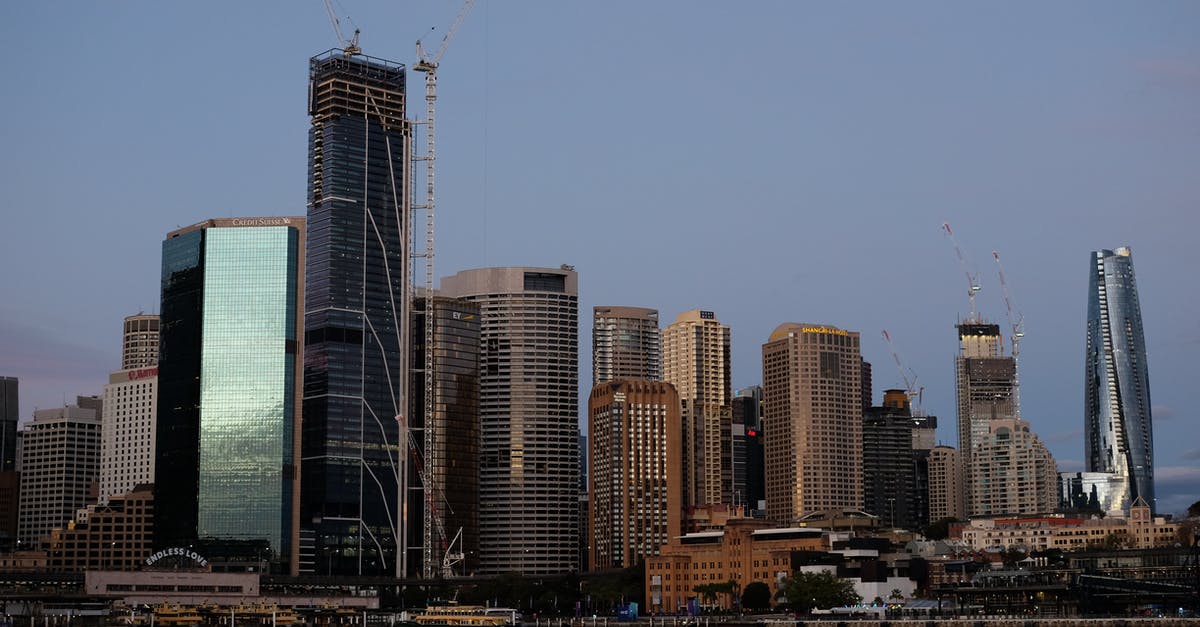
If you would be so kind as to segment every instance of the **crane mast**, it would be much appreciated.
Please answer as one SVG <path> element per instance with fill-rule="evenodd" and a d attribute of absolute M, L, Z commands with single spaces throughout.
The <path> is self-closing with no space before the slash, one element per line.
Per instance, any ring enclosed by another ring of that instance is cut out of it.
<path fill-rule="evenodd" d="M 420 40 L 416 42 L 417 61 L 412 70 L 425 74 L 426 117 L 424 121 L 425 133 L 425 153 L 418 159 L 424 163 L 425 182 L 423 203 L 412 202 L 413 209 L 423 209 L 425 216 L 425 239 L 423 252 L 412 255 L 424 261 L 424 303 L 425 313 L 424 336 L 424 411 L 423 440 L 425 455 L 425 468 L 444 469 L 444 461 L 438 448 L 436 429 L 433 423 L 436 399 L 434 311 L 435 195 L 437 68 L 449 44 L 474 4 L 475 0 L 467 0 L 444 36 L 438 49 L 432 56 L 427 54 Z M 425 497 L 423 524 L 423 576 L 434 579 L 438 574 L 433 542 L 435 529 L 441 542 L 446 542 L 443 516 L 439 508 L 438 487 L 427 471 L 421 473 Z M 450 555 L 451 540 L 442 563 L 442 575 L 450 576 L 450 564 L 463 560 L 461 555 Z"/>
<path fill-rule="evenodd" d="M 904 367 L 888 331 L 884 328 L 882 335 L 890 350 L 891 354 L 906 388 L 906 392 L 910 402 L 912 413 L 915 417 L 923 415 L 921 407 L 923 392 L 923 387 L 918 387 L 918 379 L 914 372 L 911 377 L 909 375 L 910 371 Z"/>
<path fill-rule="evenodd" d="M 959 264 L 967 279 L 968 283 L 968 294 L 970 306 L 969 322 L 978 322 L 978 319 L 975 306 L 975 296 L 981 289 L 978 279 L 978 273 L 972 273 L 966 260 L 957 242 L 949 223 L 944 222 L 942 226 L 945 233 L 950 240 L 954 248 Z"/>
<path fill-rule="evenodd" d="M 1015 407 L 1014 415 L 1020 419 L 1019 372 L 1019 349 L 1020 341 L 1024 334 L 1024 324 L 1023 315 L 1015 311 L 1005 273 L 997 251 L 993 251 L 993 257 L 997 267 L 1011 333 L 1012 353 L 1014 364 L 1014 373 L 1013 390 Z"/>

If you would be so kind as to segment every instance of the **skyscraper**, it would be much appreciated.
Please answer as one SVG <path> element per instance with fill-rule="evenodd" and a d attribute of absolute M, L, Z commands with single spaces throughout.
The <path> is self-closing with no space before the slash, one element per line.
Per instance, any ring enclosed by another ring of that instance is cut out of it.
<path fill-rule="evenodd" d="M 948 518 L 963 520 L 967 517 L 966 502 L 966 490 L 963 484 L 966 475 L 963 469 L 962 457 L 956 448 L 940 445 L 931 449 L 928 463 L 929 481 L 929 521 L 935 522 Z"/>
<path fill-rule="evenodd" d="M 155 542 L 159 547 L 184 545 L 201 538 L 268 542 L 275 568 L 295 567 L 298 440 L 302 314 L 298 304 L 303 300 L 304 218 L 271 218 L 214 219 L 170 232 L 163 243 L 161 325 L 155 471 Z"/>
<path fill-rule="evenodd" d="M 589 399 L 588 422 L 592 445 L 589 481 L 590 532 L 588 565 L 595 570 L 630 567 L 658 553 L 660 547 L 679 535 L 681 527 L 680 468 L 676 462 L 681 444 L 680 403 L 673 386 L 664 382 L 618 379 L 594 386 Z"/>
<path fill-rule="evenodd" d="M 18 378 L 3 376 L 0 380 L 0 472 L 14 471 L 16 462 L 16 443 L 19 418 L 19 389 Z"/>
<path fill-rule="evenodd" d="M 441 280 L 442 294 L 477 303 L 481 311 L 480 402 L 482 444 L 480 474 L 480 518 L 481 574 L 519 572 L 528 575 L 556 574 L 578 569 L 578 306 L 577 275 L 569 265 L 556 268 L 507 267 L 467 270 Z"/>
<path fill-rule="evenodd" d="M 480 318 L 478 305 L 464 300 L 435 296 L 432 300 L 432 313 L 426 311 L 426 298 L 420 294 L 414 299 L 412 407 L 410 413 L 416 442 L 420 444 L 424 472 L 431 486 L 413 485 L 409 501 L 410 573 L 417 574 L 422 563 L 427 567 L 424 574 L 441 575 L 442 557 L 450 550 L 463 555 L 463 562 L 453 565 L 453 574 L 467 574 L 477 571 L 479 555 L 479 469 L 480 447 L 479 394 Z M 433 325 L 433 360 L 432 419 L 426 418 L 425 327 L 428 323 Z M 418 460 L 410 458 L 410 476 L 419 477 Z M 425 539 L 426 515 L 431 538 Z"/>
<path fill-rule="evenodd" d="M 767 517 L 785 525 L 805 515 L 824 510 L 861 509 L 863 504 L 861 357 L 858 333 L 824 325 L 786 323 L 779 326 L 762 347 Z"/>
<path fill-rule="evenodd" d="M 974 319 L 957 325 L 960 349 L 955 359 L 957 414 L 959 438 L 959 452 L 962 457 L 968 514 L 973 515 L 976 510 L 972 501 L 973 469 L 972 459 L 975 447 L 988 435 L 990 420 L 1016 418 L 1015 392 L 1016 364 L 1012 357 L 1003 355 L 1003 344 L 998 325 Z"/>
<path fill-rule="evenodd" d="M 748 513 L 755 517 L 765 516 L 765 487 L 763 434 L 762 423 L 762 386 L 752 386 L 737 391 L 732 400 L 733 441 L 734 453 L 734 505 L 744 505 Z"/>
<path fill-rule="evenodd" d="M 18 521 L 18 540 L 28 548 L 37 548 L 53 529 L 64 527 L 74 518 L 76 511 L 87 504 L 90 490 L 98 478 L 98 465 L 100 450 L 100 420 L 101 400 L 96 397 L 78 397 L 75 405 L 52 409 L 35 411 L 33 419 L 23 430 Z"/>
<path fill-rule="evenodd" d="M 307 547 L 304 570 L 330 574 L 399 575 L 410 571 L 404 563 L 407 551 L 397 549 L 406 536 L 397 531 L 406 525 L 399 479 L 408 454 L 399 419 L 407 409 L 408 365 L 409 234 L 405 230 L 410 208 L 405 177 L 408 171 L 410 130 L 405 115 L 405 66 L 390 61 L 332 50 L 310 59 L 309 107 L 308 222 L 305 313 L 304 400 L 301 524 Z"/>
<path fill-rule="evenodd" d="M 936 417 L 913 415 L 906 391 L 893 389 L 884 391 L 883 406 L 869 407 L 863 417 L 863 448 L 864 510 L 879 517 L 888 527 L 915 529 L 928 523 L 928 457 L 936 427 Z"/>
<path fill-rule="evenodd" d="M 712 311 L 692 310 L 682 313 L 662 332 L 663 354 L 663 380 L 673 384 L 681 399 L 683 439 L 682 453 L 683 479 L 683 499 L 685 507 L 733 503 L 732 423 L 730 359 L 730 328 L 720 323 Z"/>
<path fill-rule="evenodd" d="M 598 306 L 593 308 L 593 353 L 593 386 L 616 379 L 662 380 L 662 350 L 658 311 L 653 308 Z"/>
<path fill-rule="evenodd" d="M 1115 250 L 1102 250 L 1091 253 L 1085 363 L 1085 458 L 1087 472 L 1111 474 L 1115 480 L 1106 482 L 1115 487 L 1102 495 L 1101 510 L 1128 510 L 1139 496 L 1155 509 L 1153 458 L 1153 431 L 1147 357 L 1131 249 L 1124 247 Z"/>
<path fill-rule="evenodd" d="M 121 370 L 125 370 L 156 367 L 159 353 L 159 331 L 160 319 L 158 315 L 140 313 L 125 317 L 123 327 L 122 358 Z"/>

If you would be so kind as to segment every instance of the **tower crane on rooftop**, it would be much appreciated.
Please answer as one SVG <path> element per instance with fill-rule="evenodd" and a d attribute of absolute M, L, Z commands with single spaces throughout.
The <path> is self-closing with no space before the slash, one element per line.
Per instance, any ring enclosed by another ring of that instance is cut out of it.
<path fill-rule="evenodd" d="M 437 445 L 435 429 L 429 428 L 437 404 L 435 380 L 434 288 L 435 165 L 436 159 L 435 130 L 437 90 L 437 71 L 441 59 L 476 0 L 466 0 L 433 54 L 428 54 L 420 40 L 416 42 L 417 60 L 412 69 L 425 75 L 426 118 L 423 122 L 426 142 L 424 154 L 412 160 L 423 162 L 425 177 L 424 198 L 422 202 L 412 201 L 413 210 L 423 210 L 425 215 L 425 239 L 423 251 L 412 256 L 423 260 L 425 275 L 424 295 L 425 305 L 424 346 L 424 406 L 425 426 L 423 430 L 426 467 L 444 468 Z M 428 579 L 438 575 L 433 543 L 433 532 L 437 531 L 446 548 L 442 561 L 442 576 L 450 576 L 453 565 L 463 561 L 464 556 L 461 550 L 461 528 L 453 540 L 446 538 L 438 486 L 433 484 L 436 480 L 424 475 L 423 480 L 425 491 L 423 565 L 424 574 Z M 454 552 L 455 538 L 460 542 L 460 551 Z M 414 198 L 417 193 L 417 185 L 412 185 Z"/>
<path fill-rule="evenodd" d="M 942 226 L 944 231 L 950 240 L 953 246 L 961 268 L 967 278 L 969 287 L 968 292 L 970 307 L 970 313 L 969 322 L 978 322 L 979 320 L 975 306 L 975 296 L 981 289 L 978 279 L 978 273 L 972 273 L 968 264 L 957 242 L 949 223 L 944 222 Z"/>
<path fill-rule="evenodd" d="M 910 370 L 905 368 L 890 336 L 889 332 L 884 328 L 882 335 L 888 345 L 898 370 L 905 385 L 906 391 L 911 407 L 912 415 L 917 416 L 924 415 L 921 408 L 923 393 L 923 387 L 918 387 L 918 380 L 917 375 Z"/>
<path fill-rule="evenodd" d="M 333 4 L 333 0 L 325 0 L 324 3 L 333 29 L 339 45 L 346 56 L 350 56 L 362 54 L 362 50 L 358 44 L 360 33 L 359 28 L 355 27 L 354 33 L 352 38 L 348 40 L 343 36 L 338 16 Z M 352 24 L 354 20 L 350 20 Z"/>
<path fill-rule="evenodd" d="M 1015 416 L 1020 419 L 1019 375 L 1018 362 L 1020 340 L 1025 336 L 1023 314 L 1016 312 L 1012 302 L 1011 294 L 998 251 L 993 251 L 993 257 L 997 267 L 1011 333 L 1012 353 L 1014 364 L 1014 380 L 1013 384 L 1014 392 Z"/>

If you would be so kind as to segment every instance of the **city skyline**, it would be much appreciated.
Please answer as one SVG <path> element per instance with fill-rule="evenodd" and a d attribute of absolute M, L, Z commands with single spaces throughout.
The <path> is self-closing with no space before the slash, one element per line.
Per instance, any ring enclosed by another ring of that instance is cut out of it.
<path fill-rule="evenodd" d="M 1187 232 L 1196 227 L 1197 101 L 1200 97 L 1200 8 L 1182 2 L 1145 7 L 1091 4 L 1080 22 L 1079 5 L 998 7 L 842 7 L 759 5 L 744 8 L 656 6 L 628 15 L 623 8 L 483 5 L 467 20 L 442 64 L 439 107 L 439 278 L 469 267 L 574 264 L 580 271 L 580 310 L 599 305 L 651 307 L 666 320 L 694 307 L 717 311 L 732 330 L 732 387 L 760 384 L 759 347 L 784 320 L 816 319 L 861 332 L 877 390 L 901 386 L 878 329 L 888 328 L 907 366 L 919 375 L 928 413 L 953 417 L 952 326 L 968 314 L 960 268 L 938 227 L 948 219 L 983 285 L 977 308 L 1007 331 L 1001 292 L 987 255 L 999 249 L 1027 331 L 1021 354 L 1021 411 L 1066 471 L 1083 471 L 1081 354 L 1085 339 L 1086 287 L 1078 269 L 1088 251 L 1129 245 L 1136 253 L 1150 374 L 1154 380 L 1157 510 L 1176 513 L 1200 497 L 1200 450 L 1192 438 L 1189 353 L 1200 343 L 1200 295 L 1187 288 Z M 35 86 L 0 124 L 10 146 L 1 171 L 10 191 L 0 264 L 31 271 L 8 273 L 0 313 L 0 374 L 21 379 L 21 422 L 78 394 L 98 394 L 121 353 L 111 325 L 130 313 L 156 310 L 156 246 L 162 232 L 215 215 L 294 215 L 303 210 L 305 61 L 334 42 L 321 5 L 264 4 L 239 8 L 239 20 L 208 6 L 4 6 L 4 32 L 21 48 L 43 51 L 36 58 L 4 61 L 15 83 Z M 451 21 L 455 7 L 426 3 L 398 8 L 349 4 L 367 54 L 412 62 L 411 40 Z M 111 69 L 134 58 L 157 79 L 110 82 Z M 64 167 L 78 168 L 78 184 L 63 186 L 49 180 Z M 69 61 L 80 77 L 72 83 L 47 79 Z M 939 441 L 954 444 L 953 420 L 939 426 Z M 587 324 L 580 326 L 580 346 L 591 344 Z M 732 34 L 743 46 L 712 45 Z M 589 360 L 582 359 L 580 381 L 590 380 Z"/>

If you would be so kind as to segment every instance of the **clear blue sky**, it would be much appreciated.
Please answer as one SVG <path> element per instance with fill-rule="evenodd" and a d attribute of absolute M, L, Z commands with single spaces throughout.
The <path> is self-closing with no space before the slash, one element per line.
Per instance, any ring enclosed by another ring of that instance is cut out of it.
<path fill-rule="evenodd" d="M 665 322 L 691 307 L 710 308 L 733 329 L 735 387 L 759 383 L 761 344 L 782 321 L 825 323 L 863 332 L 864 356 L 875 365 L 875 392 L 901 383 L 879 331 L 885 327 L 925 389 L 925 409 L 939 416 L 941 440 L 954 445 L 953 368 L 956 319 L 967 312 L 966 281 L 939 226 L 947 219 L 984 284 L 979 309 L 1001 324 L 1005 315 L 990 251 L 999 250 L 1028 333 L 1022 346 L 1023 412 L 1066 470 L 1082 469 L 1082 355 L 1089 250 L 1132 246 L 1150 354 L 1159 510 L 1180 511 L 1200 497 L 1200 444 L 1195 390 L 1200 346 L 1200 264 L 1193 250 L 1200 219 L 1200 6 L 1194 2 L 839 3 L 777 2 L 481 2 L 443 59 L 440 75 L 438 276 L 485 265 L 576 265 L 581 277 L 581 380 L 590 382 L 590 309 L 596 304 L 658 307 Z M 23 417 L 80 393 L 98 393 L 118 362 L 121 317 L 157 309 L 160 242 L 167 231 L 211 217 L 305 213 L 307 58 L 336 44 L 321 0 L 267 2 L 0 2 L 5 97 L 0 122 L 3 221 L 0 235 L 0 374 L 20 376 Z M 434 46 L 460 6 L 456 2 L 342 0 L 368 54 L 412 63 L 414 41 L 428 32 Z"/>

